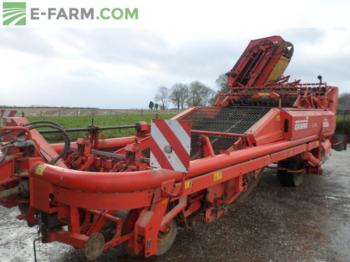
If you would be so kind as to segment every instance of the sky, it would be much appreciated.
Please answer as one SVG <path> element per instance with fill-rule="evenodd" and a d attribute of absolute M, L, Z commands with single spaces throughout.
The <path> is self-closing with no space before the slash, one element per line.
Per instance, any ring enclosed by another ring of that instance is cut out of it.
<path fill-rule="evenodd" d="M 293 43 L 295 50 L 292 60 L 286 72 L 293 79 L 300 79 L 304 82 L 317 82 L 317 75 L 322 75 L 327 84 L 339 86 L 341 93 L 350 92 L 350 20 L 348 12 L 350 8 L 350 0 L 332 0 L 284 1 L 280 0 L 250 1 L 220 0 L 213 1 L 179 0 L 175 1 L 153 0 L 131 0 L 127 1 L 112 1 L 113 4 L 139 7 L 139 20 L 122 22 L 106 26 L 83 26 L 78 24 L 47 26 L 0 28 L 0 73 L 1 79 L 0 104 L 23 106 L 37 105 L 112 108 L 146 108 L 160 86 L 170 87 L 176 83 L 189 83 L 196 79 L 216 90 L 215 81 L 219 75 L 230 70 L 250 40 L 272 35 L 281 35 L 284 39 Z M 95 1 L 84 1 L 93 7 Z"/>

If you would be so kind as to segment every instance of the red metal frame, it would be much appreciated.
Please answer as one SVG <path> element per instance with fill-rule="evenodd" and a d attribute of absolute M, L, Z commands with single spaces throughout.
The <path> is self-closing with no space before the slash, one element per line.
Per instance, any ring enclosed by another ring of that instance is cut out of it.
<path fill-rule="evenodd" d="M 150 168 L 149 161 L 151 139 L 147 123 L 139 124 L 135 136 L 99 140 L 99 133 L 95 131 L 72 144 L 71 151 L 54 165 L 47 163 L 63 151 L 64 144 L 49 144 L 37 130 L 28 128 L 26 118 L 8 118 L 4 127 L 0 128 L 0 133 L 4 134 L 1 146 L 7 146 L 5 158 L 0 161 L 0 203 L 7 207 L 20 206 L 22 211 L 18 218 L 26 220 L 30 225 L 40 224 L 43 242 L 59 241 L 84 250 L 88 258 L 94 259 L 95 255 L 123 243 L 134 254 L 142 254 L 146 257 L 161 253 L 160 243 L 164 244 L 160 234 L 170 234 L 174 220 L 186 227 L 193 219 L 208 223 L 224 215 L 225 206 L 235 201 L 249 187 L 249 181 L 257 178 L 265 166 L 299 155 L 303 160 L 304 168 L 312 173 L 321 174 L 321 159 L 329 153 L 335 126 L 335 114 L 337 103 L 337 88 L 321 84 L 300 85 L 299 81 L 288 83 L 288 77 L 283 77 L 280 62 L 288 63 L 292 53 L 292 45 L 279 37 L 276 36 L 252 41 L 229 75 L 228 83 L 230 88 L 227 94 L 220 94 L 215 104 L 218 112 L 221 107 L 235 105 L 242 102 L 249 106 L 264 106 L 266 102 L 274 104 L 268 112 L 244 133 L 201 130 L 192 130 L 192 134 L 200 135 L 202 143 L 202 157 L 191 161 L 188 172 L 181 172 L 160 168 Z M 230 137 L 237 137 L 236 142 L 220 154 L 215 154 L 210 138 L 211 135 Z M 199 109 L 195 106 L 173 118 L 180 120 Z M 246 78 L 242 84 L 242 73 Z M 26 137 L 20 139 L 22 131 Z M 95 249 L 91 255 L 91 245 Z"/>

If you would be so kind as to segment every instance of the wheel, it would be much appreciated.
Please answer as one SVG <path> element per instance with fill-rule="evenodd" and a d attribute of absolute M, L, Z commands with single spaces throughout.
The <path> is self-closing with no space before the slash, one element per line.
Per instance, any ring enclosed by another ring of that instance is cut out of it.
<path fill-rule="evenodd" d="M 278 175 L 279 181 L 281 186 L 292 187 L 296 187 L 302 184 L 303 180 L 304 174 L 298 174 L 289 173 L 282 175 Z"/>
<path fill-rule="evenodd" d="M 177 226 L 174 220 L 169 223 L 169 224 L 166 232 L 159 232 L 158 237 L 158 242 L 156 255 L 161 255 L 167 252 L 171 247 L 175 240 L 177 233 Z M 122 232 L 124 234 L 126 234 L 132 231 L 137 220 L 139 213 L 137 210 L 132 210 L 134 211 L 129 212 L 127 216 L 126 217 Z M 124 248 L 128 256 L 132 257 L 136 257 L 140 256 L 144 252 L 136 253 L 125 243 Z"/>
<path fill-rule="evenodd" d="M 279 162 L 278 165 L 278 171 L 277 176 L 279 180 L 281 186 L 292 187 L 296 187 L 301 185 L 303 181 L 305 173 L 303 160 L 299 157 L 294 157 Z"/>
<path fill-rule="evenodd" d="M 174 242 L 177 234 L 177 226 L 174 220 L 169 223 L 168 228 L 166 232 L 159 232 L 158 236 L 158 240 L 157 251 L 156 255 L 162 255 L 168 251 L 170 249 Z"/>
<path fill-rule="evenodd" d="M 104 237 L 101 233 L 95 232 L 97 233 L 93 233 L 86 242 L 85 244 L 84 251 L 85 257 L 86 257 L 88 261 L 94 261 L 103 253 L 103 249 L 105 242 Z"/>

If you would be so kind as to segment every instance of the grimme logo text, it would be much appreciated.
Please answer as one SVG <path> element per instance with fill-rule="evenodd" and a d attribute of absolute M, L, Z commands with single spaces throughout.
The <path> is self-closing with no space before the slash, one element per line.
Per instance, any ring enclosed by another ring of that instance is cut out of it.
<path fill-rule="evenodd" d="M 20 26 L 26 25 L 28 20 L 36 21 L 41 20 L 54 20 L 58 21 L 63 20 L 72 20 L 70 21 L 79 20 L 139 20 L 139 12 L 138 8 L 121 8 L 117 7 L 91 8 L 64 7 L 60 8 L 54 7 L 43 8 L 37 7 L 30 7 L 24 2 L 3 2 L 3 17 L 2 24 L 5 26 L 13 25 Z"/>

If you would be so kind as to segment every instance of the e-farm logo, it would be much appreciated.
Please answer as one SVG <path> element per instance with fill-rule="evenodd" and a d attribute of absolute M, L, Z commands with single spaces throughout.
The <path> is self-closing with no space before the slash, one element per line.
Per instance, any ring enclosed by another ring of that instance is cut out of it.
<path fill-rule="evenodd" d="M 49 6 L 47 1 L 45 7 L 29 6 L 29 3 L 23 2 L 3 2 L 3 19 L 2 24 L 5 26 L 20 26 L 27 25 L 30 21 L 30 25 L 37 24 L 38 21 L 46 22 L 61 21 L 88 21 L 98 20 L 102 21 L 111 20 L 139 20 L 139 12 L 138 8 L 120 7 L 104 7 L 100 5 L 102 7 L 76 7 L 66 6 L 54 7 Z"/>
<path fill-rule="evenodd" d="M 26 25 L 26 3 L 24 2 L 3 2 L 3 25 L 7 26 L 10 25 Z"/>

